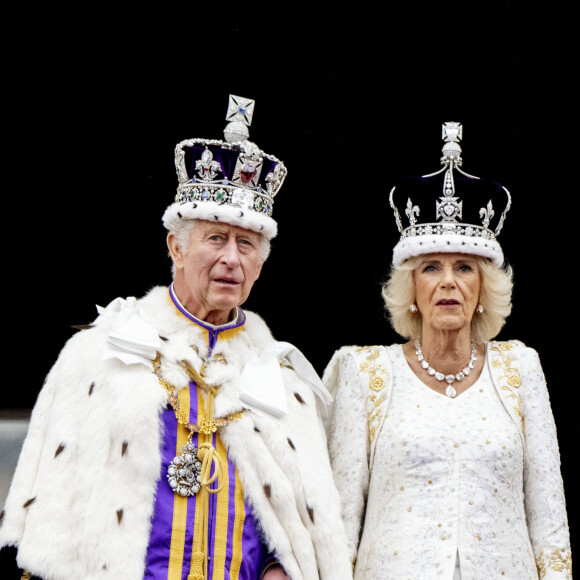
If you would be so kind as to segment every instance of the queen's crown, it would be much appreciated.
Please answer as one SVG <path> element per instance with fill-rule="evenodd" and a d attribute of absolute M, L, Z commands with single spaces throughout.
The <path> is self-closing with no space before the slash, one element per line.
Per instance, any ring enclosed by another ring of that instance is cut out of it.
<path fill-rule="evenodd" d="M 511 197 L 506 188 L 495 182 L 470 175 L 462 170 L 462 150 L 459 143 L 463 136 L 463 126 L 456 122 L 447 122 L 442 125 L 442 137 L 444 141 L 441 160 L 442 170 L 419 177 L 408 177 L 400 179 L 390 193 L 389 199 L 401 237 L 394 251 L 394 262 L 399 263 L 411 256 L 434 252 L 463 252 L 490 257 L 500 265 L 503 261 L 503 253 L 496 239 L 503 226 L 506 215 L 511 205 Z"/>

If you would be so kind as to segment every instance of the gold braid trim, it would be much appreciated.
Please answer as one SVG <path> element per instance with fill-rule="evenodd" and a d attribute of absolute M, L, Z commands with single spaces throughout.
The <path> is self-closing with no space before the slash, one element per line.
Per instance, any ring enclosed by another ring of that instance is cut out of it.
<path fill-rule="evenodd" d="M 536 561 L 538 571 L 539 579 L 542 580 L 545 576 L 548 570 L 556 571 L 558 572 L 567 571 L 571 579 L 572 575 L 572 564 L 571 551 L 567 550 L 562 553 L 558 550 L 554 550 L 549 556 L 542 551 Z"/>
<path fill-rule="evenodd" d="M 356 353 L 367 353 L 366 360 L 360 364 L 360 371 L 369 375 L 369 387 L 372 392 L 366 397 L 372 406 L 367 417 L 369 433 L 369 442 L 372 443 L 376 434 L 376 427 L 381 424 L 382 416 L 380 410 L 380 404 L 383 399 L 379 394 L 383 389 L 386 383 L 384 376 L 387 374 L 384 368 L 377 360 L 380 354 L 378 346 L 370 346 L 357 349 Z"/>
<path fill-rule="evenodd" d="M 205 576 L 204 567 L 204 557 L 203 553 L 199 552 L 194 552 L 192 555 L 192 560 L 191 565 L 190 572 L 188 576 L 188 580 L 204 580 Z"/>
<path fill-rule="evenodd" d="M 490 350 L 495 353 L 490 364 L 495 368 L 501 369 L 504 373 L 501 377 L 502 384 L 500 386 L 501 389 L 508 392 L 509 397 L 515 399 L 515 403 L 513 408 L 516 415 L 520 418 L 523 429 L 524 418 L 521 411 L 520 400 L 518 390 L 522 386 L 522 381 L 520 373 L 518 369 L 512 366 L 513 360 L 509 353 L 515 346 L 508 342 L 493 342 Z"/>

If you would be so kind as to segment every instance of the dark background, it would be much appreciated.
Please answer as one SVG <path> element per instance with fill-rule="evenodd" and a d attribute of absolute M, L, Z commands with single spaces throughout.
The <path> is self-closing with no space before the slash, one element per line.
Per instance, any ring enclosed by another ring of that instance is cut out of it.
<path fill-rule="evenodd" d="M 387 344 L 400 340 L 385 320 L 380 292 L 398 236 L 387 195 L 396 177 L 439 170 L 442 122 L 463 122 L 463 168 L 470 174 L 496 179 L 509 189 L 514 200 L 499 241 L 515 271 L 514 310 L 499 338 L 518 338 L 539 351 L 546 373 L 559 436 L 571 528 L 574 533 L 579 506 L 574 473 L 578 395 L 576 274 L 578 267 L 576 214 L 578 210 L 574 79 L 577 75 L 575 36 L 570 16 L 557 3 L 469 2 L 432 1 L 394 8 L 385 3 L 314 4 L 234 4 L 167 3 L 162 11 L 144 3 L 132 7 L 54 6 L 41 9 L 23 3 L 3 16 L 3 179 L 2 246 L 4 269 L 4 351 L 2 408 L 30 409 L 45 376 L 75 324 L 87 323 L 96 317 L 95 303 L 104 306 L 117 296 L 143 295 L 151 286 L 171 282 L 161 215 L 175 194 L 174 146 L 190 137 L 222 138 L 229 93 L 256 100 L 250 140 L 285 162 L 290 174 L 276 200 L 274 216 L 280 226 L 271 256 L 246 306 L 261 313 L 278 339 L 296 343 L 321 373 L 335 349 L 345 344 Z"/>

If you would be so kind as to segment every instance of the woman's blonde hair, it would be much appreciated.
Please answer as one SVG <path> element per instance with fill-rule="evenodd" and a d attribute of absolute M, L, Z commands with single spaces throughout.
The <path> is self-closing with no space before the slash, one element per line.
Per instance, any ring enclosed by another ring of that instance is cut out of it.
<path fill-rule="evenodd" d="M 484 342 L 492 339 L 499 333 L 511 311 L 512 306 L 511 299 L 513 284 L 513 271 L 510 265 L 499 268 L 488 259 L 477 256 L 470 256 L 475 259 L 480 270 L 482 282 L 479 301 L 483 308 L 483 313 L 474 313 L 471 324 L 471 337 L 474 342 Z M 414 271 L 425 256 L 411 257 L 398 267 L 392 267 L 389 278 L 382 286 L 382 294 L 391 323 L 396 332 L 405 338 L 413 341 L 419 339 L 421 335 L 422 318 L 419 312 L 412 313 L 409 308 L 415 301 L 415 294 Z"/>

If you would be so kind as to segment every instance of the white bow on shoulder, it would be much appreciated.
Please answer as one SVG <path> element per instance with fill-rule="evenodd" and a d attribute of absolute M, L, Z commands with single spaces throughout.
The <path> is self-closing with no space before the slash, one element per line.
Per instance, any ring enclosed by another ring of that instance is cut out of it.
<path fill-rule="evenodd" d="M 259 354 L 250 359 L 244 366 L 241 377 L 241 392 L 240 399 L 246 408 L 259 414 L 269 413 L 277 417 L 284 417 L 288 412 L 288 405 L 282 372 L 280 367 L 283 362 L 287 363 L 303 381 L 307 383 L 323 404 L 323 411 L 326 404 L 330 402 L 332 398 L 313 367 L 299 349 L 287 342 L 275 342 L 267 347 Z"/>
<path fill-rule="evenodd" d="M 102 317 L 111 319 L 109 334 L 102 359 L 117 358 L 126 364 L 142 364 L 152 368 L 152 361 L 155 357 L 160 347 L 161 342 L 157 331 L 143 310 L 137 306 L 136 297 L 128 297 L 127 299 L 117 298 L 108 304 L 106 308 L 96 305 L 100 316 L 94 321 L 97 325 Z"/>

